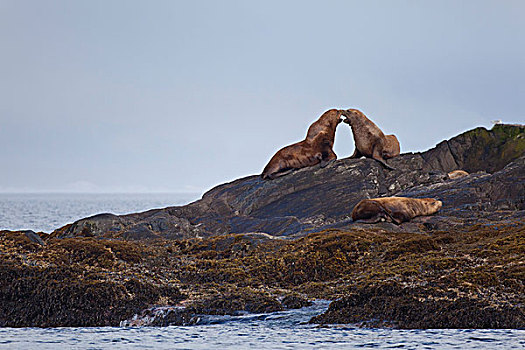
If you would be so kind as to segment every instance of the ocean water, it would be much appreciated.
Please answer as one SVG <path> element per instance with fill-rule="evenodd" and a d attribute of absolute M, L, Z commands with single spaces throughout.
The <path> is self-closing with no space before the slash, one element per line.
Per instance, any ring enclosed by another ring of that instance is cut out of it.
<path fill-rule="evenodd" d="M 364 349 L 368 348 L 387 349 L 523 349 L 525 345 L 525 330 L 419 330 L 363 329 L 346 326 L 321 327 L 305 324 L 311 317 L 324 311 L 329 303 L 325 301 L 320 301 L 311 307 L 267 314 L 255 314 L 239 316 L 209 316 L 203 319 L 201 325 L 182 327 L 163 327 L 122 328 L 116 327 L 79 328 L 50 328 L 46 329 L 28 328 L 0 328 L 0 348 L 13 349 L 118 349 Z"/>
<path fill-rule="evenodd" d="M 185 327 L 144 327 L 140 328 L 124 327 L 56 328 L 0 328 L 0 349 L 145 349 L 342 349 L 361 349 L 365 348 L 394 349 L 525 349 L 525 330 L 404 330 L 355 328 L 347 325 L 324 327 L 306 324 L 310 318 L 325 311 L 330 302 L 318 301 L 311 307 L 267 314 L 250 314 L 239 316 L 203 316 L 198 325 Z M 201 196 L 194 194 L 0 194 L 0 229 L 28 229 L 47 232 L 84 217 L 104 212 L 122 214 L 189 203 Z"/>
<path fill-rule="evenodd" d="M 172 206 L 183 205 L 200 198 L 200 194 L 176 193 L 156 194 L 94 194 L 40 193 L 36 194 L 26 193 L 0 193 L 0 229 L 13 230 L 29 229 L 37 232 L 41 231 L 49 233 L 58 228 L 82 218 L 101 213 L 125 214 L 143 211 L 154 208 L 161 208 Z"/>

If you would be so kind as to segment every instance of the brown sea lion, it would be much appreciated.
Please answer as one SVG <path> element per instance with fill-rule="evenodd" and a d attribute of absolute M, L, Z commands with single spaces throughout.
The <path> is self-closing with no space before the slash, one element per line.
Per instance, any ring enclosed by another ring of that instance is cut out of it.
<path fill-rule="evenodd" d="M 343 110 L 331 109 L 322 114 L 318 119 L 318 120 L 311 124 L 307 132 L 306 139 L 312 139 L 320 132 L 327 132 L 334 139 L 337 126 L 343 120 L 342 116 Z"/>
<path fill-rule="evenodd" d="M 329 134 L 331 138 L 332 144 L 335 140 L 335 135 L 336 129 L 338 125 L 342 120 L 342 110 L 330 109 L 322 114 L 317 121 L 311 124 L 307 132 L 306 140 L 311 140 L 317 136 L 321 132 L 325 132 Z M 336 160 L 337 156 L 333 150 L 331 150 L 329 155 L 328 160 Z"/>
<path fill-rule="evenodd" d="M 408 221 L 417 216 L 427 215 L 431 215 L 437 212 L 442 206 L 442 202 L 432 198 L 417 198 L 395 197 L 385 197 L 383 198 L 365 199 L 359 202 L 354 208 L 351 215 L 354 221 L 359 220 L 368 223 L 375 223 L 383 219 L 398 224 Z"/>
<path fill-rule="evenodd" d="M 385 136 L 376 124 L 369 119 L 360 111 L 356 109 L 348 109 L 342 113 L 345 118 L 344 122 L 350 125 L 351 127 L 355 143 L 355 150 L 351 158 L 359 158 L 363 156 L 375 159 L 387 168 L 393 170 L 395 170 L 385 162 L 385 158 L 391 158 L 397 156 L 399 153 L 399 143 L 394 135 Z"/>
<path fill-rule="evenodd" d="M 383 150 L 383 157 L 384 159 L 388 159 L 393 158 L 399 156 L 400 152 L 400 145 L 398 140 L 396 136 L 392 134 L 393 135 L 385 135 L 386 143 L 386 144 Z"/>
<path fill-rule="evenodd" d="M 469 173 L 463 170 L 456 170 L 452 171 L 447 174 L 447 178 L 450 179 L 455 179 L 467 176 L 469 175 Z"/>
<path fill-rule="evenodd" d="M 262 179 L 273 179 L 287 174 L 293 170 L 315 165 L 320 163 L 323 168 L 329 162 L 332 151 L 333 143 L 331 135 L 325 132 L 321 132 L 311 140 L 307 139 L 285 147 L 279 150 L 271 159 L 264 169 L 261 175 Z"/>

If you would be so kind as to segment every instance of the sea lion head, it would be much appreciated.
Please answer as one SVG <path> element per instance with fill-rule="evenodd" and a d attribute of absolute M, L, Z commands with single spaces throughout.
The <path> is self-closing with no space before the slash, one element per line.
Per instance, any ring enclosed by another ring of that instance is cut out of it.
<path fill-rule="evenodd" d="M 356 119 L 356 118 L 360 118 L 365 115 L 360 111 L 356 109 L 348 109 L 342 111 L 342 116 L 344 116 L 344 118 L 343 122 L 347 124 L 351 125 L 352 121 Z"/>
<path fill-rule="evenodd" d="M 330 123 L 335 123 L 335 125 L 339 124 L 342 120 L 343 122 L 342 113 L 345 111 L 343 110 L 331 109 L 327 111 L 323 113 L 323 114 L 320 118 L 330 121 Z"/>
<path fill-rule="evenodd" d="M 442 201 L 432 198 L 422 198 L 421 201 L 425 209 L 425 215 L 430 215 L 435 213 L 441 209 L 442 205 Z"/>

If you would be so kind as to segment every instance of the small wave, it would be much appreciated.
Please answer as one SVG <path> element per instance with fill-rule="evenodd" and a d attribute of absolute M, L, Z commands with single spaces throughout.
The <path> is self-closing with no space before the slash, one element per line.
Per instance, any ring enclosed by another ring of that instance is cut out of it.
<path fill-rule="evenodd" d="M 487 342 L 493 342 L 497 341 L 497 339 L 491 338 L 474 337 L 469 337 L 468 339 L 476 341 Z"/>

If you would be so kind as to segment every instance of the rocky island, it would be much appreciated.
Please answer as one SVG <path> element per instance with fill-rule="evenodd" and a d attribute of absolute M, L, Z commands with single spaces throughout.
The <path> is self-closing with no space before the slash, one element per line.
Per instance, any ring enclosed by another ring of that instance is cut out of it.
<path fill-rule="evenodd" d="M 434 148 L 422 153 L 406 153 L 388 161 L 396 170 L 388 170 L 372 159 L 341 159 L 323 168 L 316 166 L 299 170 L 271 181 L 251 176 L 215 187 L 194 203 L 126 215 L 102 214 L 80 220 L 47 234 L 28 231 L 0 231 L 0 327 L 108 326 L 129 325 L 186 325 L 199 323 L 199 314 L 233 315 L 243 312 L 262 313 L 306 306 L 314 299 L 332 299 L 329 309 L 309 322 L 319 324 L 348 323 L 367 327 L 426 328 L 525 328 L 525 127 L 521 125 L 496 125 L 491 130 L 477 128 L 440 143 Z M 444 204 L 439 212 L 397 225 L 387 222 L 368 224 L 351 221 L 351 209 L 362 199 L 389 196 L 437 198 Z M 446 175 L 453 170 L 465 170 L 469 176 L 450 178 Z"/>

